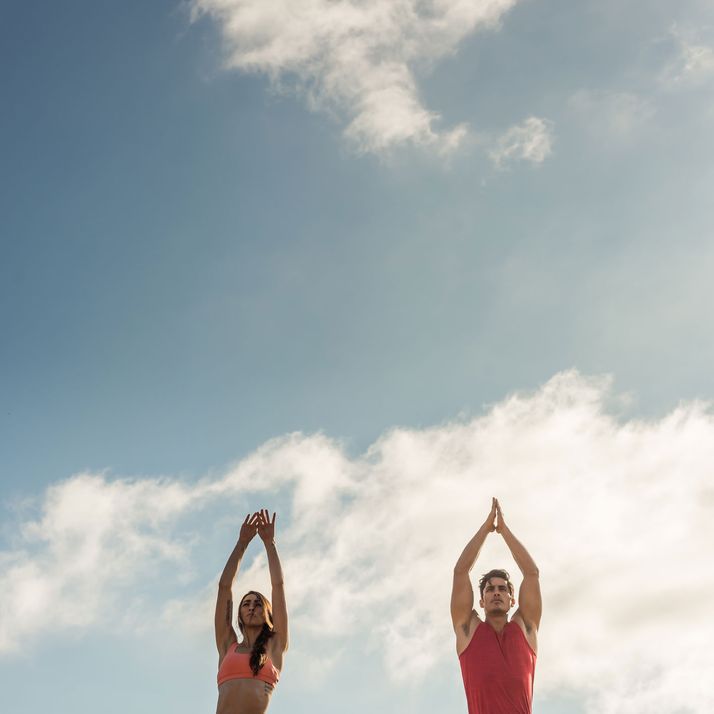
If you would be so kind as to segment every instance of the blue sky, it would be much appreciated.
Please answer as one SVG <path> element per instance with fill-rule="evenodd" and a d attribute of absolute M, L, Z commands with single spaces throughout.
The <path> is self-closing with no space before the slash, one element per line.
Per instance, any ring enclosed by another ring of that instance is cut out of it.
<path fill-rule="evenodd" d="M 3 8 L 1 53 L 0 467 L 3 506 L 0 575 L 6 595 L 0 627 L 0 686 L 12 711 L 90 711 L 111 692 L 107 709 L 194 711 L 215 705 L 211 591 L 245 512 L 265 505 L 279 509 L 293 581 L 294 648 L 270 711 L 465 711 L 445 608 L 450 567 L 497 489 L 516 532 L 550 568 L 551 613 L 538 678 L 538 712 L 671 712 L 665 660 L 640 661 L 671 591 L 649 585 L 632 628 L 624 681 L 660 682 L 656 700 L 607 698 L 553 653 L 574 626 L 620 632 L 619 616 L 594 626 L 607 589 L 576 597 L 561 578 L 568 571 L 587 579 L 597 563 L 648 580 L 649 544 L 666 532 L 671 564 L 708 568 L 695 524 L 709 520 L 712 503 L 707 469 L 712 431 L 712 224 L 714 85 L 714 13 L 709 2 L 589 2 L 295 3 L 289 13 L 278 0 L 125 3 L 6 3 Z M 442 515 L 437 550 L 417 539 L 409 552 L 426 570 L 382 561 L 385 543 L 410 539 L 411 528 L 428 528 L 428 502 Z M 590 496 L 564 540 L 553 540 L 565 494 Z M 621 690 L 605 643 L 588 638 L 594 667 L 615 694 Z M 655 516 L 636 522 L 649 534 L 630 547 L 622 515 L 640 510 L 643 491 Z M 341 559 L 365 538 L 373 557 L 373 581 Z M 679 641 L 673 618 L 674 653 L 697 651 L 697 634 L 685 628 Z M 710 711 L 711 692 L 680 703 L 688 713 Z M 323 581 L 299 585 L 313 557 Z M 595 538 L 601 545 L 588 566 L 580 549 Z M 246 577 L 266 577 L 259 556 Z M 366 513 L 383 525 L 364 536 Z M 402 659 L 406 679 L 389 675 Z M 495 545 L 483 557 L 505 558 Z M 414 656 L 423 645 L 434 658 Z"/>

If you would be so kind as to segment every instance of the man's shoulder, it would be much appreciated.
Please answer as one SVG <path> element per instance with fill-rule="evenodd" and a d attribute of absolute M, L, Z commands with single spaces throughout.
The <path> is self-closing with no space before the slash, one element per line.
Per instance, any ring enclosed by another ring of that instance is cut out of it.
<path fill-rule="evenodd" d="M 538 630 L 533 623 L 529 625 L 518 611 L 513 616 L 507 625 L 513 625 L 519 628 L 523 634 L 527 643 L 534 653 L 537 653 L 538 641 L 537 636 Z"/>

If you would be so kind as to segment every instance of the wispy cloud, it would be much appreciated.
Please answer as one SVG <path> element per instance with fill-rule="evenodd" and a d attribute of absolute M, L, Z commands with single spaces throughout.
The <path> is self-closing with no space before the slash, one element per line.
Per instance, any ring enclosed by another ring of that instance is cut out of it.
<path fill-rule="evenodd" d="M 503 168 L 514 162 L 525 161 L 540 165 L 551 153 L 553 142 L 553 123 L 546 119 L 531 116 L 520 124 L 511 127 L 503 135 L 499 137 L 489 155 L 497 168 Z"/>
<path fill-rule="evenodd" d="M 89 627 L 99 620 L 98 598 L 139 589 L 150 571 L 158 580 L 162 564 L 188 564 L 196 557 L 184 517 L 197 512 L 214 522 L 248 500 L 287 499 L 280 535 L 296 643 L 363 637 L 365 622 L 382 652 L 402 651 L 397 677 L 413 677 L 454 662 L 448 610 L 451 569 L 462 547 L 485 516 L 491 494 L 500 496 L 512 527 L 530 549 L 541 569 L 545 606 L 537 682 L 542 693 L 564 687 L 589 695 L 591 712 L 601 714 L 709 713 L 714 705 L 714 693 L 703 686 L 713 665 L 707 628 L 700 625 L 701 596 L 714 586 L 708 546 L 714 538 L 714 491 L 709 474 L 714 457 L 714 417 L 705 405 L 691 402 L 653 421 L 622 421 L 613 415 L 609 382 L 570 372 L 558 375 L 533 394 L 514 394 L 478 417 L 420 430 L 396 429 L 385 434 L 361 458 L 350 458 L 340 444 L 323 436 L 292 435 L 269 442 L 220 477 L 187 484 L 169 480 L 113 480 L 103 475 L 78 475 L 47 490 L 39 517 L 23 525 L 20 542 L 0 556 L 0 646 L 5 650 L 42 633 L 51 612 L 53 627 Z M 153 606 L 177 627 L 202 628 L 210 638 L 212 582 L 204 582 L 193 595 Z M 498 536 L 490 537 L 475 572 L 502 564 L 516 570 Z M 264 557 L 256 557 L 240 575 L 240 587 L 267 585 Z"/>
<path fill-rule="evenodd" d="M 660 77 L 661 82 L 668 88 L 687 87 L 695 87 L 714 79 L 714 46 L 705 42 L 699 37 L 699 33 L 675 26 L 670 31 L 676 45 L 676 51 L 675 55 L 665 68 Z"/>
<path fill-rule="evenodd" d="M 638 94 L 625 91 L 581 89 L 573 94 L 568 101 L 569 109 L 586 131 L 602 144 L 625 141 L 630 138 L 654 117 L 655 109 L 651 102 Z"/>
<path fill-rule="evenodd" d="M 346 123 L 344 134 L 359 151 L 381 153 L 405 143 L 433 147 L 442 152 L 454 150 L 466 134 L 465 123 L 450 129 L 439 129 L 440 115 L 425 106 L 420 96 L 415 71 L 455 52 L 460 42 L 478 28 L 495 28 L 504 15 L 519 0 L 368 0 L 312 0 L 308 2 L 291 2 L 287 0 L 192 0 L 194 17 L 209 15 L 219 23 L 227 50 L 226 66 L 243 71 L 266 74 L 275 84 L 289 81 L 313 109 L 334 114 Z"/>

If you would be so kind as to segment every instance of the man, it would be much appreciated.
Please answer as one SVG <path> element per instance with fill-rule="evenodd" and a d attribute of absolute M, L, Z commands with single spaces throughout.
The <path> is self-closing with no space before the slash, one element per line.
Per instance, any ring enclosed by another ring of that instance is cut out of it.
<path fill-rule="evenodd" d="M 526 549 L 515 537 L 505 523 L 498 499 L 493 498 L 489 516 L 466 546 L 455 567 L 451 603 L 451 614 L 467 700 L 469 714 L 532 714 L 533 681 L 537 649 L 537 633 L 540 622 L 542 608 L 538 568 Z M 519 606 L 509 621 L 508 612 L 516 603 L 513 586 L 505 570 L 493 570 L 485 574 L 479 582 L 480 604 L 486 614 L 483 621 L 474 608 L 474 595 L 469 574 L 489 533 L 494 531 L 502 536 L 523 576 L 523 580 L 519 590 Z"/>

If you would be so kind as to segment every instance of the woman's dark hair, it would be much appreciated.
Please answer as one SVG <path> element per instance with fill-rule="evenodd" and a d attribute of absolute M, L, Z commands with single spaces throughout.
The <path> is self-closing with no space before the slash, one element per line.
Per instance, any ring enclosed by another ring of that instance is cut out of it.
<path fill-rule="evenodd" d="M 485 588 L 491 578 L 495 577 L 500 578 L 506 581 L 509 593 L 513 598 L 514 592 L 514 587 L 510 580 L 510 577 L 507 571 L 502 569 L 494 569 L 483 575 L 479 581 L 479 587 L 481 598 L 483 598 Z"/>
<path fill-rule="evenodd" d="M 240 613 L 243 602 L 248 595 L 256 595 L 261 601 L 266 622 L 264 623 L 261 631 L 255 641 L 252 648 L 250 659 L 250 667 L 255 676 L 265 663 L 267 659 L 266 648 L 266 644 L 270 638 L 274 635 L 274 630 L 272 618 L 272 608 L 270 602 L 260 593 L 256 591 L 249 591 L 241 598 L 238 613 L 238 624 L 241 634 L 244 634 L 244 625 L 241 619 Z"/>

